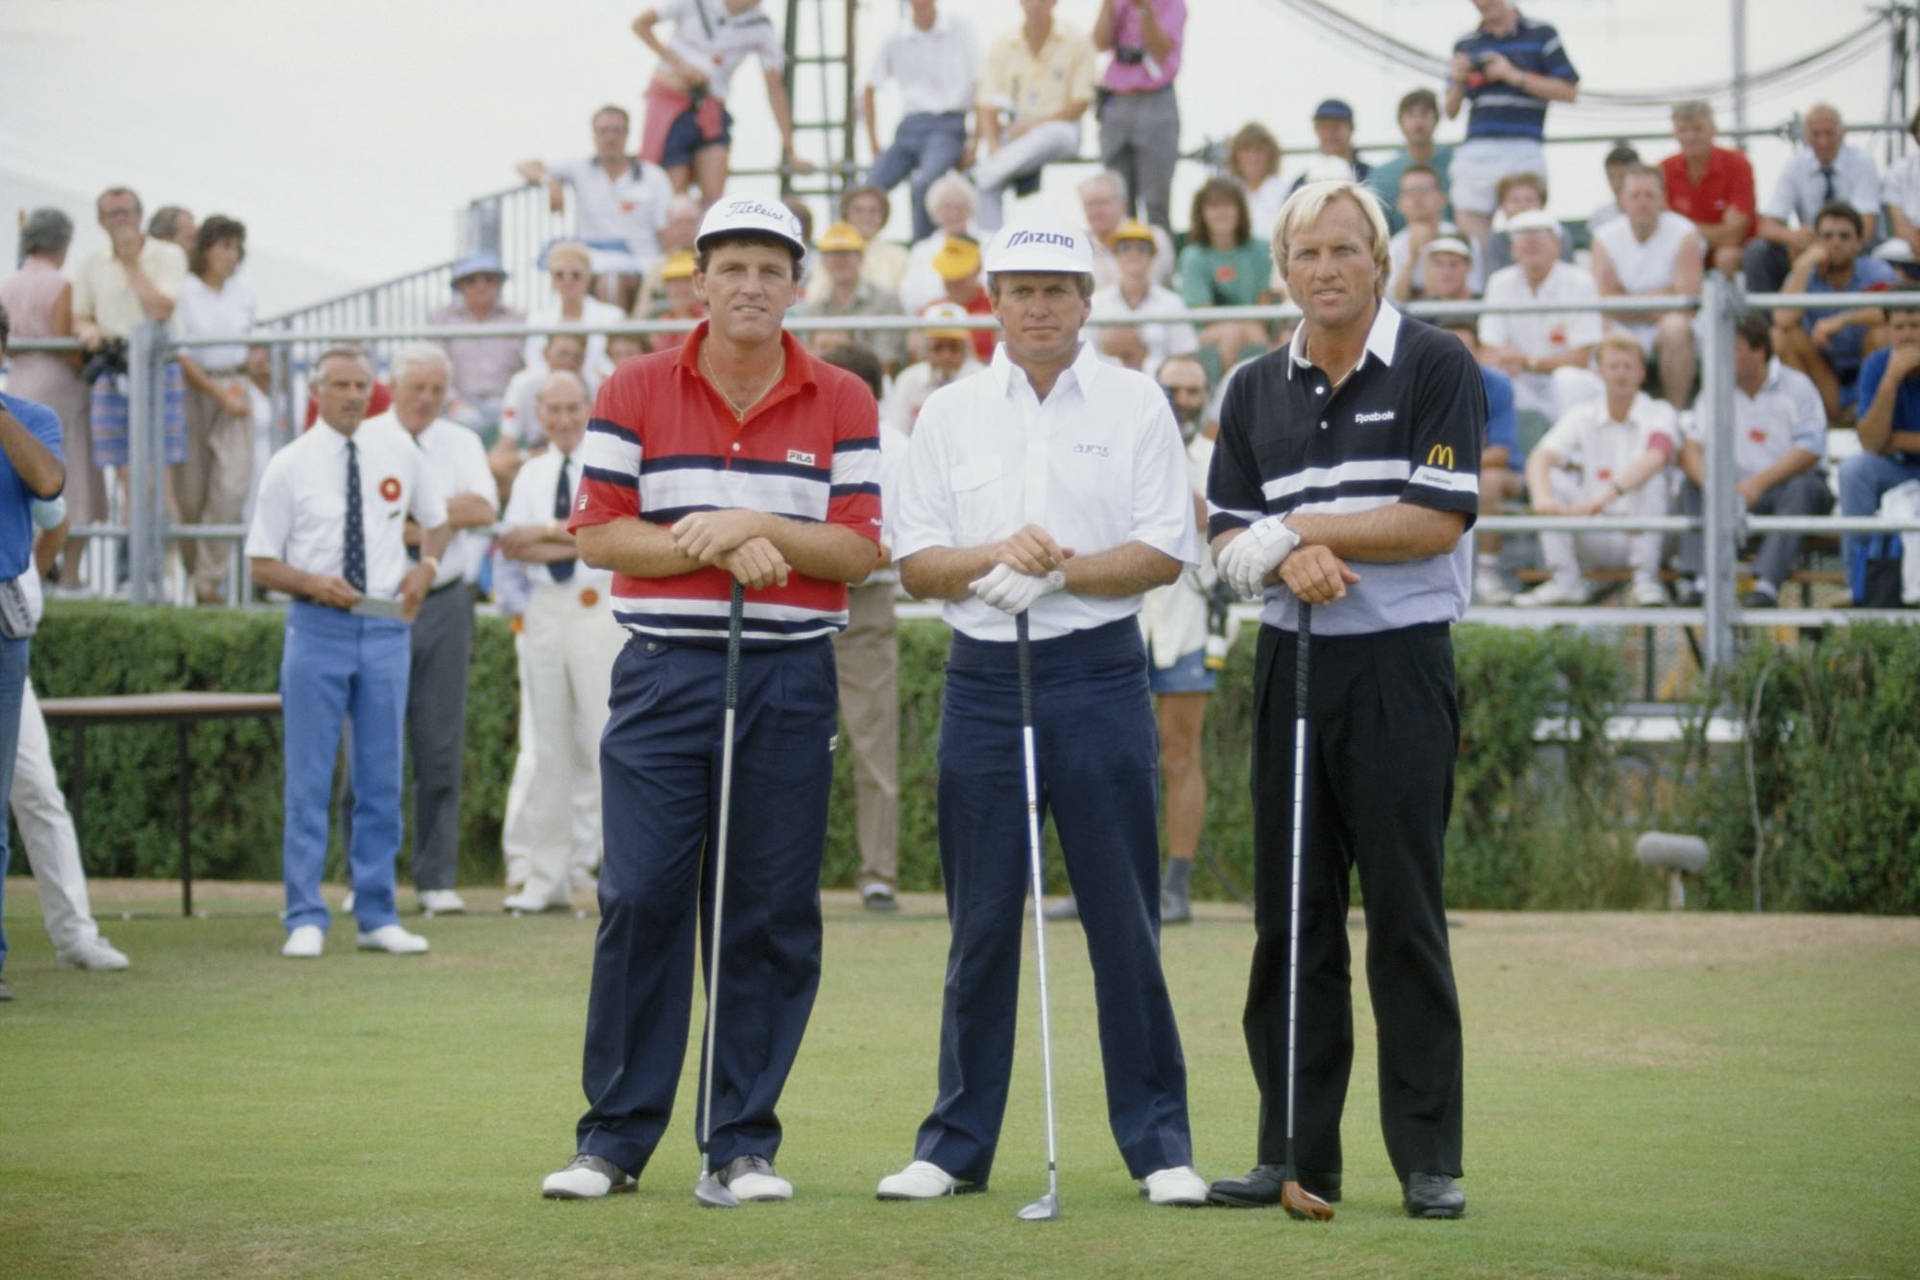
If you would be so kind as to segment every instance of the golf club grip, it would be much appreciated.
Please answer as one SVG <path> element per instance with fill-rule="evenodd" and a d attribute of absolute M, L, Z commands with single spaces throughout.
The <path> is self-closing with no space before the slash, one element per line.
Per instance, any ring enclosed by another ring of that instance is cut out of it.
<path fill-rule="evenodd" d="M 1311 605 L 1300 601 L 1297 637 L 1295 702 L 1295 718 L 1304 717 L 1308 694 L 1309 664 L 1309 647 L 1311 623 Z"/>
<path fill-rule="evenodd" d="M 732 582 L 727 642 L 724 705 L 729 710 L 737 708 L 738 696 L 738 674 L 744 611 L 744 586 L 737 578 Z"/>
<path fill-rule="evenodd" d="M 1032 691 L 1030 667 L 1030 630 L 1028 614 L 1024 611 L 1015 615 L 1017 642 L 1017 660 L 1020 691 L 1022 724 L 1029 725 L 1033 724 L 1032 703 Z"/>

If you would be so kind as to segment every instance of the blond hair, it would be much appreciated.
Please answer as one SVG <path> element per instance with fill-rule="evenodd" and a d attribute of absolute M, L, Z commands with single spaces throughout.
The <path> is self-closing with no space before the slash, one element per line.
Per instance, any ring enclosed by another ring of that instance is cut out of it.
<path fill-rule="evenodd" d="M 1376 271 L 1375 292 L 1376 300 L 1384 296 L 1389 273 L 1389 231 L 1384 213 L 1377 197 L 1368 187 L 1353 181 L 1331 180 L 1306 184 L 1293 193 L 1281 208 L 1271 242 L 1272 258 L 1284 279 L 1290 245 L 1294 236 L 1315 226 L 1331 203 L 1342 198 L 1349 200 L 1359 209 L 1369 230 L 1370 250 Z"/>
<path fill-rule="evenodd" d="M 564 241 L 553 244 L 548 250 L 546 256 L 546 266 L 549 271 L 561 266 L 570 265 L 585 271 L 591 271 L 591 255 L 586 245 L 572 241 Z"/>
<path fill-rule="evenodd" d="M 1596 368 L 1602 357 L 1611 350 L 1629 353 L 1645 368 L 1647 361 L 1647 356 L 1640 343 L 1634 336 L 1620 329 L 1613 329 L 1605 333 L 1597 345 L 1594 358 Z"/>

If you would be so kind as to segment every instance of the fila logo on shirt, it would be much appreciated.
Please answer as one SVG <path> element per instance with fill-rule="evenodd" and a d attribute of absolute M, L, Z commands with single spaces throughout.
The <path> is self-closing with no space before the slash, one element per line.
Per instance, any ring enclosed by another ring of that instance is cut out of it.
<path fill-rule="evenodd" d="M 1455 455 L 1451 446 L 1440 444 L 1431 447 L 1426 457 L 1425 465 L 1440 467 L 1446 469 L 1452 469 L 1455 464 Z"/>
<path fill-rule="evenodd" d="M 1363 424 L 1391 422 L 1395 419 L 1395 410 L 1388 409 L 1378 412 L 1356 414 L 1352 421 L 1357 425 Z"/>
<path fill-rule="evenodd" d="M 816 457 L 814 453 L 797 450 L 789 450 L 786 457 L 787 463 L 811 467 L 816 465 Z"/>

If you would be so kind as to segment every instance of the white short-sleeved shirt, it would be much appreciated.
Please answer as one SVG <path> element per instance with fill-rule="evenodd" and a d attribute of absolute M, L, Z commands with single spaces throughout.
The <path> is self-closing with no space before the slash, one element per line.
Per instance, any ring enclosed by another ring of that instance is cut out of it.
<path fill-rule="evenodd" d="M 502 524 L 507 529 L 529 526 L 545 526 L 558 518 L 556 501 L 561 466 L 567 467 L 568 494 L 577 496 L 584 449 L 577 447 L 572 455 L 564 455 L 555 448 L 528 460 L 515 477 Z M 573 574 L 565 586 L 597 590 L 611 610 L 611 570 L 593 568 L 583 560 L 576 560 Z M 555 583 L 549 565 L 527 562 L 521 566 L 531 582 L 542 585 Z"/>
<path fill-rule="evenodd" d="M 1143 314 L 1185 311 L 1185 304 L 1180 295 L 1164 287 L 1152 285 L 1138 307 L 1129 305 L 1117 284 L 1094 292 L 1090 300 L 1092 317 L 1103 319 L 1123 319 Z M 1145 322 L 1136 324 L 1147 352 L 1144 371 L 1152 375 L 1169 355 L 1194 353 L 1200 344 L 1192 324 L 1177 322 Z"/>
<path fill-rule="evenodd" d="M 1201 558 L 1185 449 L 1165 395 L 1150 377 L 1102 362 L 1090 342 L 1084 342 L 1043 403 L 1001 345 L 986 370 L 940 389 L 927 400 L 916 423 L 893 511 L 896 561 L 932 547 L 967 548 L 1001 540 L 1030 523 L 1045 527 L 1059 545 L 1086 556 L 1138 541 L 1190 566 Z M 1032 638 L 1050 638 L 1135 616 L 1142 597 L 1096 598 L 1058 592 L 1039 599 L 1030 612 Z M 970 595 L 942 603 L 942 616 L 952 627 L 977 640 L 1008 641 L 1015 639 L 1014 618 Z"/>
<path fill-rule="evenodd" d="M 617 178 L 610 178 L 595 157 L 548 162 L 545 167 L 547 175 L 573 188 L 577 236 L 585 242 L 623 241 L 639 264 L 649 263 L 659 256 L 658 232 L 667 222 L 667 206 L 675 193 L 662 167 L 634 157 Z"/>
<path fill-rule="evenodd" d="M 880 406 L 881 422 L 906 437 L 910 437 L 921 409 L 929 396 L 947 382 L 935 382 L 939 372 L 928 362 L 922 361 L 907 366 L 893 380 Z M 951 382 L 981 371 L 985 367 L 973 357 L 970 341 L 967 356 Z M 890 500 L 891 496 L 883 491 L 883 499 Z"/>
<path fill-rule="evenodd" d="M 782 38 L 761 4 L 736 15 L 729 13 L 723 0 L 666 0 L 655 7 L 661 21 L 673 23 L 673 33 L 666 43 L 667 49 L 706 71 L 711 95 L 724 101 L 730 96 L 729 88 L 735 71 L 748 56 L 755 56 L 765 71 L 779 71 L 785 62 Z"/>
<path fill-rule="evenodd" d="M 109 247 L 100 249 L 82 259 L 73 271 L 72 316 L 77 320 L 92 320 L 108 337 L 127 338 L 134 328 L 149 320 L 125 268 Z M 175 243 L 146 236 L 139 252 L 139 268 L 158 292 L 178 304 L 188 274 L 186 253 Z M 168 333 L 176 332 L 177 306 L 176 315 L 168 320 Z"/>
<path fill-rule="evenodd" d="M 248 557 L 277 559 L 302 572 L 337 577 L 343 575 L 348 438 L 322 420 L 272 456 L 262 479 L 246 544 Z M 366 562 L 366 596 L 396 598 L 401 581 L 412 565 L 405 553 L 404 524 L 408 514 L 425 529 L 446 523 L 445 500 L 424 453 L 396 430 L 362 424 L 352 436 L 358 456 Z"/>
<path fill-rule="evenodd" d="M 1826 202 L 1827 180 L 1813 151 L 1804 145 L 1796 148 L 1781 172 L 1769 199 L 1759 207 L 1759 214 L 1810 227 L 1820 207 Z M 1867 153 L 1849 144 L 1843 144 L 1832 163 L 1832 198 L 1848 202 L 1866 217 L 1876 215 L 1881 203 L 1879 176 L 1876 166 Z"/>
<path fill-rule="evenodd" d="M 527 324 L 531 327 L 542 327 L 543 331 L 528 335 L 522 344 L 523 370 L 544 376 L 546 369 L 544 350 L 547 339 L 545 328 L 574 324 L 617 326 L 627 323 L 628 317 L 619 307 L 593 297 L 583 299 L 582 316 L 577 320 L 570 321 L 562 319 L 559 299 L 551 299 L 528 315 Z M 596 383 L 612 372 L 613 364 L 607 354 L 607 335 L 602 332 L 588 335 L 584 371 L 590 383 Z"/>
<path fill-rule="evenodd" d="M 1675 266 L 1683 246 L 1692 241 L 1696 242 L 1695 257 L 1699 254 L 1697 229 L 1691 220 L 1679 214 L 1663 210 L 1651 236 L 1643 242 L 1634 235 L 1630 219 L 1623 217 L 1610 222 L 1594 234 L 1595 243 L 1604 245 L 1621 287 L 1630 294 L 1672 290 Z M 1649 319 L 1620 321 L 1621 327 L 1638 337 L 1645 348 L 1651 343 L 1657 325 Z"/>
<path fill-rule="evenodd" d="M 1883 201 L 1887 206 L 1900 208 L 1910 223 L 1920 223 L 1920 150 L 1913 150 L 1888 169 L 1882 180 Z"/>
<path fill-rule="evenodd" d="M 1678 443 L 1675 411 L 1669 404 L 1638 393 L 1623 422 L 1612 417 L 1605 397 L 1587 402 L 1561 416 L 1534 448 L 1560 457 L 1562 468 L 1579 476 L 1583 484 L 1603 484 L 1616 479 L 1657 437 L 1665 436 L 1670 452 Z M 1637 512 L 1634 496 L 1615 496 L 1604 509 L 1604 514 L 1625 516 Z"/>
<path fill-rule="evenodd" d="M 1798 447 L 1822 459 L 1827 452 L 1827 421 L 1823 403 L 1815 383 L 1803 373 L 1783 365 L 1777 357 L 1769 361 L 1766 379 L 1756 393 L 1750 397 L 1736 384 L 1734 388 L 1734 412 L 1735 472 L 1743 480 L 1768 468 Z M 1711 407 L 1702 402 L 1689 439 L 1703 439 L 1712 421 Z"/>
<path fill-rule="evenodd" d="M 1602 335 L 1598 287 L 1590 271 L 1557 260 L 1537 290 L 1528 284 L 1523 267 L 1517 264 L 1495 271 L 1488 281 L 1483 299 L 1490 307 L 1523 303 L 1562 303 L 1566 311 L 1502 314 L 1490 311 L 1482 315 L 1477 328 L 1481 344 L 1512 348 L 1529 357 L 1547 357 L 1598 343 Z"/>
<path fill-rule="evenodd" d="M 391 409 L 365 422 L 363 429 L 377 427 L 398 432 L 426 455 L 430 472 L 443 498 L 471 492 L 485 499 L 496 518 L 501 510 L 497 485 L 478 435 L 471 429 L 441 417 L 430 423 L 416 436 L 410 434 Z M 470 529 L 453 531 L 433 585 L 438 588 L 462 579 L 476 584 L 491 541 L 491 534 Z"/>
<path fill-rule="evenodd" d="M 923 31 L 908 18 L 883 42 L 862 83 L 862 88 L 875 87 L 891 78 L 898 84 L 902 99 L 902 115 L 966 112 L 972 107 L 981 64 L 981 46 L 970 20 L 963 15 L 949 11 L 939 11 L 931 29 Z"/>
<path fill-rule="evenodd" d="M 1215 579 L 1209 563 L 1187 567 L 1176 581 L 1148 590 L 1143 599 L 1140 621 L 1153 667 L 1162 670 L 1172 668 L 1187 655 L 1205 648 L 1207 640 L 1208 593 Z M 1185 447 L 1192 492 L 1203 500 L 1215 442 L 1198 431 Z"/>
<path fill-rule="evenodd" d="M 230 277 L 217 293 L 198 276 L 188 274 L 184 279 L 173 317 L 175 333 L 181 338 L 212 337 L 249 333 L 253 328 L 256 311 L 254 295 L 244 282 Z M 203 369 L 234 370 L 244 366 L 247 348 L 243 342 L 229 345 L 186 348 L 185 354 Z"/>

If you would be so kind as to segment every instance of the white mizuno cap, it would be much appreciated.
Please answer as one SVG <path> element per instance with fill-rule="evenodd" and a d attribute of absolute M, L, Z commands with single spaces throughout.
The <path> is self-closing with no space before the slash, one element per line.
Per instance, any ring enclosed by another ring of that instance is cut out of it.
<path fill-rule="evenodd" d="M 804 255 L 807 249 L 798 220 L 792 212 L 779 202 L 750 197 L 725 198 L 712 206 L 704 216 L 695 240 L 696 248 L 705 248 L 709 238 L 734 232 L 755 232 L 773 236 L 790 244 L 795 250 Z"/>
<path fill-rule="evenodd" d="M 1086 232 L 1053 222 L 1033 222 L 1006 226 L 994 235 L 985 253 L 985 269 L 989 274 L 1007 272 L 1028 272 L 1093 274 L 1093 257 L 1090 239 Z"/>

